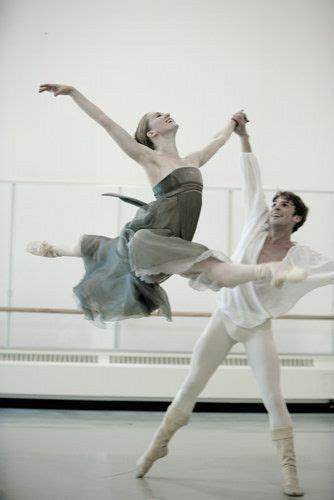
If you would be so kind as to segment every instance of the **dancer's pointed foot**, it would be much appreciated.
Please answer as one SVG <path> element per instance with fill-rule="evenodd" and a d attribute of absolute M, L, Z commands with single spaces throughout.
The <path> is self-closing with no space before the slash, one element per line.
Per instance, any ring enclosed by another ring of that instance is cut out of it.
<path fill-rule="evenodd" d="M 297 497 L 304 496 L 304 492 L 301 488 L 298 483 L 298 481 L 294 481 L 289 484 L 286 484 L 283 491 L 288 496 Z"/>
<path fill-rule="evenodd" d="M 33 241 L 28 243 L 26 247 L 26 251 L 32 254 L 37 256 L 41 256 L 51 258 L 57 257 L 59 256 L 56 251 L 55 247 L 45 241 Z"/>
<path fill-rule="evenodd" d="M 289 268 L 284 268 L 281 262 L 270 262 L 268 263 L 260 264 L 261 268 L 261 275 L 262 279 L 269 279 L 271 287 L 281 288 L 284 282 L 293 283 L 297 283 L 304 280 L 307 276 L 307 272 L 303 269 L 299 267 L 294 266 Z"/>
<path fill-rule="evenodd" d="M 169 406 L 169 407 L 152 441 L 145 453 L 137 460 L 137 471 L 136 476 L 141 479 L 150 469 L 155 461 L 166 456 L 168 453 L 168 444 L 171 438 L 177 430 L 188 422 L 190 416 L 185 414 L 173 406 Z"/>
<path fill-rule="evenodd" d="M 152 466 L 155 461 L 166 456 L 168 452 L 167 444 L 159 442 L 157 445 L 152 447 L 149 452 L 144 454 L 138 459 L 137 464 L 137 468 L 136 477 L 141 478 L 145 476 Z"/>

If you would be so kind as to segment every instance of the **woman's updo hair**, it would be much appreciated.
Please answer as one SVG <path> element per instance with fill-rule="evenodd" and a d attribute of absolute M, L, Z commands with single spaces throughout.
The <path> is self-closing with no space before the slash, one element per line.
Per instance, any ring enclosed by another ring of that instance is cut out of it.
<path fill-rule="evenodd" d="M 152 149 L 154 149 L 154 145 L 147 135 L 147 133 L 150 129 L 149 128 L 149 122 L 148 113 L 141 118 L 141 119 L 137 127 L 134 137 L 137 142 L 146 146 Z"/>

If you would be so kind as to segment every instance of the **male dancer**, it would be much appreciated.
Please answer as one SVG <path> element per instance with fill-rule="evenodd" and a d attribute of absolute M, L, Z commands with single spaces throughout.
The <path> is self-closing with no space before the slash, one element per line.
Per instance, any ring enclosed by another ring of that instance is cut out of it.
<path fill-rule="evenodd" d="M 273 288 L 262 282 L 253 282 L 240 285 L 233 288 L 222 288 L 218 295 L 218 305 L 205 330 L 195 345 L 189 373 L 174 399 L 149 447 L 137 462 L 137 476 L 142 477 L 147 473 L 154 461 L 168 454 L 167 444 L 177 429 L 188 422 L 198 396 L 204 388 L 209 379 L 236 342 L 244 343 L 249 362 L 257 381 L 263 402 L 268 412 L 272 439 L 276 446 L 281 462 L 284 481 L 284 493 L 290 496 L 300 496 L 304 495 L 298 481 L 293 441 L 293 424 L 280 388 L 280 363 L 272 335 L 270 318 L 279 316 L 287 312 L 299 298 L 315 288 L 334 283 L 334 261 L 319 254 L 307 247 L 291 241 L 291 234 L 304 224 L 309 210 L 298 196 L 290 192 L 278 192 L 274 197 L 271 209 L 267 207 L 261 183 L 260 172 L 256 158 L 252 152 L 245 124 L 240 123 L 235 131 L 241 138 L 241 166 L 243 175 L 246 216 L 246 222 L 238 245 L 231 262 L 251 264 L 272 261 L 281 261 L 282 268 L 294 265 L 305 269 L 309 275 L 303 282 L 292 284 L 286 283 L 280 288 Z"/>

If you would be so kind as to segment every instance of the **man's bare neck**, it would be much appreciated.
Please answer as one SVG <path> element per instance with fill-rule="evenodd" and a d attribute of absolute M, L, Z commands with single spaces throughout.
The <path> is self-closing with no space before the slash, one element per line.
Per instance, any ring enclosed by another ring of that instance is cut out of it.
<path fill-rule="evenodd" d="M 270 230 L 259 255 L 257 263 L 262 263 L 274 261 L 279 261 L 283 260 L 286 256 L 290 249 L 294 244 L 291 240 L 291 231 L 274 231 Z"/>
<path fill-rule="evenodd" d="M 293 243 L 291 240 L 291 233 L 292 235 L 290 228 L 275 229 L 271 228 L 268 233 L 266 241 L 270 241 L 272 244 L 285 246 L 286 245 L 293 245 Z"/>

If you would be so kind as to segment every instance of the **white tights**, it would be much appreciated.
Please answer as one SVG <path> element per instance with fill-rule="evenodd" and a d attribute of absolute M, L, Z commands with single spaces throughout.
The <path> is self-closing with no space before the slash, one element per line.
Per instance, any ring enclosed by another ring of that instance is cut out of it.
<path fill-rule="evenodd" d="M 54 248 L 58 256 L 79 257 L 81 257 L 81 237 L 78 242 L 74 244 L 70 245 L 54 245 Z"/>
<path fill-rule="evenodd" d="M 246 329 L 235 327 L 218 308 L 212 316 L 205 330 L 196 343 L 194 349 L 189 373 L 173 401 L 171 405 L 189 416 L 193 410 L 197 398 L 214 372 L 230 351 L 233 346 L 240 340 L 244 343 L 249 363 L 255 376 L 265 408 L 268 409 L 270 428 L 285 427 L 292 427 L 292 421 L 280 388 L 280 367 L 278 355 L 270 328 L 264 329 L 254 329 L 246 331 Z"/>

